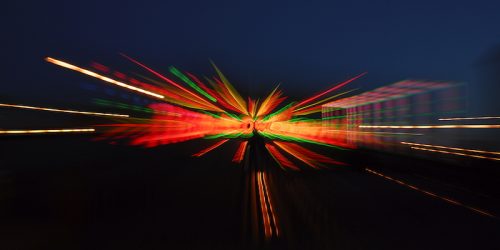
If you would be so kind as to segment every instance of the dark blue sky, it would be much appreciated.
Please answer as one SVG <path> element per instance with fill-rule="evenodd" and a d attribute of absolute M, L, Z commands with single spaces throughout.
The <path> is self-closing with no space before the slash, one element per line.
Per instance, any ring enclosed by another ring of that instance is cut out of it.
<path fill-rule="evenodd" d="M 0 97 L 15 101 L 34 99 L 61 99 L 78 95 L 82 81 L 92 81 L 75 73 L 70 73 L 43 62 L 44 56 L 53 56 L 84 65 L 95 60 L 130 72 L 136 68 L 125 62 L 116 53 L 124 52 L 145 62 L 154 68 L 167 70 L 169 64 L 198 73 L 210 73 L 209 59 L 214 60 L 238 88 L 253 95 L 260 95 L 280 81 L 286 93 L 312 94 L 336 82 L 366 70 L 370 73 L 356 84 L 366 89 L 404 79 L 450 80 L 470 82 L 472 94 L 480 89 L 480 61 L 489 51 L 500 44 L 500 1 L 298 1 L 160 1 L 154 2 L 140 1 L 125 3 L 121 1 L 65 1 L 61 3 L 40 1 L 22 1 L 2 7 L 2 81 L 0 85 Z"/>

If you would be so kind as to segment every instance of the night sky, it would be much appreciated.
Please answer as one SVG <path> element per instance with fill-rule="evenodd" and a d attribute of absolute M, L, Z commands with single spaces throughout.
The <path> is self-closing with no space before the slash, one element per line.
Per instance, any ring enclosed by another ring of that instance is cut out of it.
<path fill-rule="evenodd" d="M 254 128 L 242 161 L 238 166 L 231 161 L 244 136 L 223 142 L 235 134 L 234 130 L 217 130 L 218 122 L 226 127 L 222 117 L 210 127 L 210 120 L 168 107 L 153 119 L 141 119 L 152 115 L 120 106 L 106 106 L 102 100 L 144 107 L 155 101 L 145 96 L 46 62 L 48 56 L 86 68 L 97 62 L 138 79 L 147 72 L 119 55 L 124 53 L 165 74 L 172 65 L 201 77 L 216 75 L 209 62 L 214 61 L 238 91 L 255 99 L 268 94 L 278 83 L 288 99 L 282 105 L 308 97 L 363 72 L 369 73 L 340 91 L 358 88 L 356 94 L 407 79 L 464 83 L 467 112 L 455 112 L 462 116 L 500 116 L 500 0 L 484 1 L 441 0 L 425 1 L 354 0 L 334 1 L 191 1 L 21 1 L 3 3 L 0 10 L 1 46 L 0 73 L 0 103 L 18 104 L 76 110 L 130 114 L 131 119 L 81 115 L 0 107 L 0 130 L 87 128 L 95 128 L 95 134 L 2 135 L 0 142 L 0 249 L 237 249 L 250 243 L 270 249 L 332 249 L 492 249 L 500 245 L 500 170 L 498 160 L 500 129 L 428 129 L 376 130 L 361 128 L 357 121 L 393 122 L 409 126 L 414 121 L 434 119 L 427 97 L 414 102 L 423 109 L 414 108 L 409 99 L 397 104 L 332 116 L 328 123 L 288 122 L 276 127 L 286 136 L 271 132 L 272 119 L 261 123 L 266 131 L 295 147 L 299 141 L 311 142 L 307 147 L 280 152 L 301 166 L 302 171 L 280 171 L 268 146 L 279 140 L 265 139 L 258 126 L 261 120 L 240 123 Z M 169 143 L 213 134 L 221 147 L 213 148 L 215 141 L 202 139 L 151 148 L 129 145 L 140 136 L 145 141 Z M 432 125 L 478 124 L 499 125 L 498 120 L 442 121 L 435 119 Z M 307 158 L 330 165 L 316 169 L 306 168 Z M 190 156 L 211 146 L 214 150 L 199 158 Z M 424 144 L 418 153 L 410 142 Z M 394 112 L 393 105 L 402 105 L 402 112 Z M 410 109 L 418 111 L 413 119 Z M 264 228 L 272 230 L 269 238 Z"/>
<path fill-rule="evenodd" d="M 137 68 L 119 56 L 120 51 L 132 56 L 165 73 L 171 64 L 198 74 L 212 74 L 209 61 L 213 60 L 242 92 L 258 98 L 278 83 L 290 96 L 310 95 L 332 84 L 365 71 L 370 73 L 355 85 L 366 90 L 405 79 L 413 79 L 468 82 L 470 102 L 477 103 L 481 94 L 485 102 L 493 97 L 492 92 L 498 91 L 498 77 L 493 79 L 485 68 L 499 64 L 498 56 L 486 60 L 500 46 L 500 1 L 347 1 L 299 2 L 281 1 L 159 1 L 155 2 L 137 1 L 133 2 L 119 1 L 13 1 L 2 7 L 2 83 L 0 87 L 0 98 L 13 102 L 39 104 L 51 99 L 54 104 L 88 101 L 81 86 L 89 82 L 94 83 L 98 81 L 52 66 L 42 59 L 48 55 L 85 66 L 96 61 L 126 72 L 133 72 Z M 485 105 L 472 110 L 480 114 Z"/>

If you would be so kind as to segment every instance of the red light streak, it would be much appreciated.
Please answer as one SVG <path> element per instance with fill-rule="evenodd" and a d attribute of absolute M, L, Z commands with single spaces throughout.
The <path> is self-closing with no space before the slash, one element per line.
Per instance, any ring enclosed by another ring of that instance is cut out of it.
<path fill-rule="evenodd" d="M 316 95 L 301 102 L 294 106 L 294 108 L 297 108 L 314 100 L 329 93 L 342 87 L 346 85 L 351 82 L 352 82 L 368 73 L 366 72 L 363 73 L 358 75 L 339 84 L 327 90 Z"/>
<path fill-rule="evenodd" d="M 271 155 L 277 162 L 281 167 L 285 166 L 293 170 L 297 170 L 295 171 L 301 170 L 282 154 L 272 145 L 267 143 L 264 145 Z"/>

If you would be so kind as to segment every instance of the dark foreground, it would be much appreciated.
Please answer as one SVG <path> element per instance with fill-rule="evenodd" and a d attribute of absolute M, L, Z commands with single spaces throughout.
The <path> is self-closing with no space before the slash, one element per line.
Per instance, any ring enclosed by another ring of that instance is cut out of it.
<path fill-rule="evenodd" d="M 500 246 L 499 191 L 498 177 L 493 165 L 479 161 L 477 170 L 450 167 L 439 163 L 371 153 L 359 155 L 367 159 L 356 160 L 355 167 L 335 167 L 322 171 L 283 172 L 261 153 L 254 169 L 230 163 L 237 143 L 229 143 L 201 158 L 190 158 L 190 154 L 202 149 L 208 142 L 201 141 L 148 149 L 111 145 L 101 142 L 93 142 L 82 136 L 37 136 L 33 137 L 4 137 L 0 143 L 0 249 L 250 249 L 254 248 L 287 249 L 496 249 Z M 265 172 L 270 200 L 274 208 L 279 234 L 265 240 L 258 202 L 249 202 L 249 191 L 254 189 L 249 183 L 249 174 L 258 171 Z M 391 180 L 373 173 L 383 174 Z"/>

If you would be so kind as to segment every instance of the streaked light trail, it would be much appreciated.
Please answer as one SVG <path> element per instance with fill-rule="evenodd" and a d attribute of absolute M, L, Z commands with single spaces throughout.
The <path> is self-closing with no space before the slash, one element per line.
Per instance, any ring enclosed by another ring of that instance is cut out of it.
<path fill-rule="evenodd" d="M 232 161 L 238 163 L 239 163 L 243 160 L 245 152 L 246 152 L 246 148 L 248 143 L 248 141 L 245 141 L 241 142 L 234 156 Z"/>
<path fill-rule="evenodd" d="M 481 129 L 496 128 L 500 128 L 500 125 L 405 125 L 399 126 L 387 125 L 360 125 L 359 128 L 370 128 L 391 129 L 449 129 L 462 128 Z"/>
<path fill-rule="evenodd" d="M 463 207 L 482 215 L 494 218 L 498 218 L 496 216 L 490 213 L 483 210 L 466 205 L 460 202 L 447 197 L 441 196 L 432 192 L 425 190 L 400 180 L 383 174 L 368 168 L 364 169 L 369 173 L 379 176 L 396 183 L 420 192 L 429 196 L 440 199 L 448 203 Z"/>
<path fill-rule="evenodd" d="M 500 117 L 461 117 L 457 118 L 441 118 L 437 120 L 443 121 L 447 121 L 462 120 L 479 120 L 496 119 L 500 119 Z"/>
<path fill-rule="evenodd" d="M 46 57 L 45 60 L 56 65 L 73 70 L 104 81 L 112 84 L 132 90 L 138 92 L 158 98 L 162 99 L 165 97 L 164 96 L 153 92 L 136 87 L 104 76 L 83 68 L 49 57 Z"/>
<path fill-rule="evenodd" d="M 71 110 L 61 109 L 47 108 L 31 106 L 21 105 L 8 104 L 4 104 L 0 103 L 0 107 L 8 107 L 25 109 L 38 110 L 56 112 L 70 113 L 77 114 L 91 115 L 102 116 L 124 117 L 129 117 L 129 115 L 120 114 L 106 113 L 95 112 L 81 111 Z"/>
<path fill-rule="evenodd" d="M 272 203 L 270 199 L 269 192 L 266 180 L 266 176 L 264 172 L 258 170 L 257 175 L 257 181 L 261 208 L 261 212 L 263 217 L 263 222 L 265 237 L 266 239 L 270 239 L 274 234 L 277 238 L 279 236 L 279 232 L 278 227 L 276 221 L 275 214 L 272 207 Z"/>
<path fill-rule="evenodd" d="M 193 156 L 198 157 L 200 157 L 216 148 L 228 141 L 230 139 L 224 139 L 226 140 L 222 140 L 207 148 L 195 154 L 193 154 Z"/>
<path fill-rule="evenodd" d="M 411 147 L 411 149 L 421 150 L 433 152 L 449 154 L 472 157 L 476 158 L 487 159 L 491 160 L 500 161 L 500 158 L 490 157 L 483 156 L 477 155 L 468 154 L 455 152 L 440 150 L 431 149 L 427 148 L 417 147 Z"/>
<path fill-rule="evenodd" d="M 461 148 L 449 147 L 437 145 L 424 144 L 405 142 L 401 142 L 401 144 L 403 144 L 415 146 L 419 146 L 435 148 L 452 149 L 450 150 L 460 151 L 473 152 L 487 154 L 491 154 L 500 155 L 500 152 L 490 151 L 479 150 L 473 149 L 465 149 Z"/>
<path fill-rule="evenodd" d="M 70 133 L 89 132 L 95 132 L 95 129 L 91 128 L 87 128 L 83 129 L 53 129 L 41 130 L 43 129 L 35 130 L 0 130 L 0 134 L 36 134 L 55 133 Z"/>

